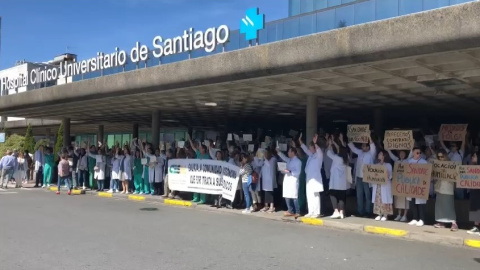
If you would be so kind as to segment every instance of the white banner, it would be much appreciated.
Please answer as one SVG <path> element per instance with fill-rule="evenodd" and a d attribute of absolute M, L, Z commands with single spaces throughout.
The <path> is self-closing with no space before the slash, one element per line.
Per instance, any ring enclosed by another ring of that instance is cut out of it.
<path fill-rule="evenodd" d="M 228 200 L 233 201 L 236 193 L 238 182 L 238 173 L 240 168 L 223 161 L 209 160 L 185 159 L 172 159 L 168 161 L 168 185 L 171 190 L 219 195 Z"/>

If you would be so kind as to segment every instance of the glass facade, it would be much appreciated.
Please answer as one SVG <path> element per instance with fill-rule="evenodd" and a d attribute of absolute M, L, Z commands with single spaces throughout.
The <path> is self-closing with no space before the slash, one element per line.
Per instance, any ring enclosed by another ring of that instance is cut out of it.
<path fill-rule="evenodd" d="M 214 52 L 207 53 L 203 50 L 190 51 L 155 59 L 150 51 L 149 60 L 137 63 L 128 63 L 123 67 L 118 67 L 77 76 L 74 77 L 74 81 L 102 76 L 176 62 L 245 48 L 251 46 L 260 45 L 283 40 L 358 24 L 366 23 L 429 10 L 473 1 L 475 0 L 289 0 L 289 18 L 266 23 L 265 28 L 259 31 L 258 44 L 247 42 L 244 35 L 237 30 L 231 31 L 229 40 L 224 46 L 218 46 Z"/>
<path fill-rule="evenodd" d="M 107 133 L 106 136 L 107 144 L 109 148 L 113 146 L 118 142 L 121 145 L 130 144 L 132 140 L 132 133 Z M 163 141 L 164 138 L 172 138 L 176 141 L 185 141 L 188 135 L 186 130 L 161 130 L 160 135 L 160 141 Z M 79 134 L 75 136 L 75 141 L 78 145 L 82 145 L 83 141 L 84 142 L 90 141 L 93 145 L 93 142 L 97 142 L 97 135 L 93 134 Z M 150 132 L 139 132 L 139 140 L 145 140 L 151 142 L 152 137 Z"/>

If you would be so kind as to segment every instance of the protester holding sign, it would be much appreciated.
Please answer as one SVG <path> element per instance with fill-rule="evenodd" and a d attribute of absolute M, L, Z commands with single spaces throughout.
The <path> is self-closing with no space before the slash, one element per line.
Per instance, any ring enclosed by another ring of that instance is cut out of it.
<path fill-rule="evenodd" d="M 409 210 L 409 204 L 406 197 L 398 196 L 394 196 L 394 205 L 396 210 L 397 208 L 398 213 L 397 217 L 394 219 L 395 221 L 406 222 L 407 220 L 408 208 Z M 391 159 L 395 162 L 406 163 L 409 157 L 410 158 L 411 156 L 413 151 L 411 151 L 407 159 L 407 152 L 403 150 L 398 151 L 398 157 L 391 152 L 391 150 L 387 150 L 388 153 Z"/>
<path fill-rule="evenodd" d="M 377 216 L 374 220 L 381 221 L 385 221 L 388 219 L 388 215 L 393 215 L 393 210 L 392 203 L 393 205 L 392 186 L 391 182 L 392 178 L 392 166 L 386 151 L 384 150 L 380 150 L 377 156 L 378 161 L 377 164 L 384 166 L 387 172 L 387 180 L 385 184 L 377 184 L 373 185 L 373 193 L 372 203 L 374 203 L 374 212 Z"/>
<path fill-rule="evenodd" d="M 287 163 L 287 168 L 282 173 L 284 174 L 283 187 L 283 196 L 285 199 L 288 209 L 284 216 L 292 216 L 296 218 L 300 216 L 300 210 L 298 200 L 299 177 L 301 173 L 302 163 L 297 156 L 297 152 L 296 148 L 290 147 L 288 151 L 288 157 L 285 156 L 280 150 L 277 146 L 277 151 L 279 156 L 283 161 Z"/>
<path fill-rule="evenodd" d="M 327 143 L 327 155 L 332 161 L 330 172 L 330 178 L 329 191 L 330 197 L 334 211 L 333 215 L 329 218 L 338 219 L 338 218 L 343 219 L 346 200 L 346 191 L 349 185 L 347 179 L 349 159 L 347 148 L 343 147 L 339 147 L 337 143 L 334 141 L 332 136 L 329 136 Z M 335 146 L 335 150 L 333 150 L 332 146 Z"/>
<path fill-rule="evenodd" d="M 433 176 L 432 181 L 435 181 L 435 190 L 436 194 L 435 209 L 435 219 L 438 223 L 433 226 L 436 228 L 446 228 L 442 223 L 452 223 L 451 231 L 458 231 L 458 227 L 456 223 L 456 217 L 454 201 L 454 182 L 443 180 L 437 179 Z M 438 161 L 450 161 L 445 150 L 441 149 L 437 154 Z M 435 174 L 435 169 L 434 170 L 434 176 Z"/>
<path fill-rule="evenodd" d="M 362 144 L 361 149 L 356 148 L 354 144 L 351 141 L 348 145 L 352 152 L 358 156 L 357 159 L 355 171 L 356 188 L 357 198 L 357 209 L 359 216 L 368 216 L 372 214 L 372 197 L 370 189 L 369 184 L 363 182 L 363 164 L 373 164 L 375 159 L 376 151 L 376 147 L 369 135 L 368 140 L 369 144 L 365 143 Z M 340 139 L 343 143 L 343 137 L 341 133 Z"/>
<path fill-rule="evenodd" d="M 308 157 L 305 169 L 307 182 L 306 185 L 306 191 L 308 207 L 308 213 L 305 217 L 317 218 L 320 217 L 320 212 L 321 208 L 320 201 L 320 192 L 324 192 L 321 170 L 323 163 L 323 153 L 322 149 L 318 146 L 317 142 L 318 138 L 318 134 L 314 134 L 313 141 L 309 143 L 309 147 L 305 146 L 302 141 L 302 135 L 301 133 L 298 139 L 302 149 Z"/>
<path fill-rule="evenodd" d="M 466 233 L 480 236 L 480 188 L 476 188 L 474 189 L 470 189 L 470 195 L 469 216 L 469 220 L 474 223 L 473 228 Z M 473 168 L 467 176 L 463 176 L 463 178 L 475 179 L 476 180 L 480 178 L 480 164 L 478 159 L 479 155 L 479 152 L 474 152 L 471 157 L 471 168 Z M 461 174 L 461 180 L 462 176 Z"/>
<path fill-rule="evenodd" d="M 445 138 L 443 137 L 451 138 L 444 133 L 442 133 L 442 128 L 439 137 L 439 141 L 442 147 L 446 152 L 450 161 L 459 162 L 457 163 L 463 164 L 463 160 L 465 152 L 465 136 L 464 134 L 461 138 L 457 135 L 451 137 L 452 138 L 461 139 L 461 146 L 459 150 L 457 143 L 452 141 L 450 143 L 450 148 L 447 148 L 444 142 Z M 455 191 L 456 197 L 461 200 L 465 198 L 465 190 L 463 189 L 458 189 L 458 187 Z M 442 127 L 443 127 L 448 125 L 442 125 Z"/>
<path fill-rule="evenodd" d="M 413 219 L 407 224 L 411 225 L 415 225 L 420 227 L 424 225 L 425 216 L 427 199 L 413 198 L 409 198 L 410 200 L 410 209 L 413 209 Z M 419 147 L 414 147 L 412 151 L 412 158 L 408 159 L 407 163 L 412 164 L 429 164 L 426 160 L 421 157 L 421 151 Z"/>

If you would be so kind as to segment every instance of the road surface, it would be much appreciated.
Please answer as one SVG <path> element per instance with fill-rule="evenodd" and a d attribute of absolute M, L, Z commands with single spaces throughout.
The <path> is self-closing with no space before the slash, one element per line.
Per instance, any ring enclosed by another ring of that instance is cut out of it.
<path fill-rule="evenodd" d="M 211 212 L 144 202 L 138 202 L 101 198 L 89 195 L 70 196 L 37 190 L 9 190 L 9 194 L 0 191 L 0 269 L 10 270 L 105 269 L 125 270 L 138 269 L 171 269 L 175 270 L 192 269 L 242 269 L 321 269 L 325 270 L 362 269 L 406 269 L 411 270 L 440 269 L 480 269 L 480 251 L 471 249 L 457 248 L 356 233 L 281 222 L 241 215 Z"/>

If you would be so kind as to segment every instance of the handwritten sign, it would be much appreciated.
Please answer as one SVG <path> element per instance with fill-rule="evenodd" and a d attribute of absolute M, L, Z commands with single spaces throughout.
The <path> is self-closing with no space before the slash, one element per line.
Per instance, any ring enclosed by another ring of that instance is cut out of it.
<path fill-rule="evenodd" d="M 472 189 L 480 189 L 480 166 L 478 165 L 468 165 L 464 166 L 460 165 L 459 168 L 459 179 L 456 186 L 457 188 Z"/>
<path fill-rule="evenodd" d="M 365 182 L 373 184 L 386 184 L 388 179 L 388 174 L 386 166 L 377 164 L 376 165 L 372 164 L 368 164 L 363 165 L 363 182 Z"/>
<path fill-rule="evenodd" d="M 459 172 L 458 168 L 461 164 L 457 162 L 447 161 L 443 161 L 435 160 L 431 163 L 433 163 L 432 175 L 432 179 L 453 182 L 457 182 L 459 178 Z"/>
<path fill-rule="evenodd" d="M 445 141 L 464 141 L 467 132 L 467 128 L 468 124 L 442 124 L 440 128 L 440 134 L 441 138 Z"/>
<path fill-rule="evenodd" d="M 384 142 L 384 146 L 386 150 L 410 150 L 413 148 L 414 144 L 413 134 L 412 130 L 387 130 L 386 132 L 385 130 Z"/>
<path fill-rule="evenodd" d="M 369 125 L 348 125 L 347 128 L 347 135 L 349 142 L 363 143 L 367 143 L 369 142 L 370 132 Z"/>
<path fill-rule="evenodd" d="M 245 142 L 249 142 L 253 141 L 252 138 L 252 134 L 243 134 L 243 139 Z"/>
<path fill-rule="evenodd" d="M 428 199 L 429 193 L 429 188 L 431 179 L 432 171 L 432 164 L 408 164 L 396 162 L 394 166 L 393 178 L 392 185 L 392 191 L 393 195 L 401 197 L 407 197 L 423 199 Z"/>

